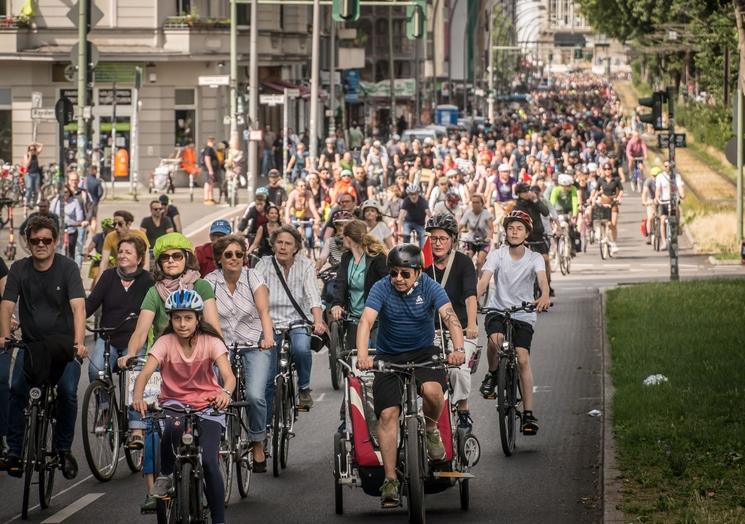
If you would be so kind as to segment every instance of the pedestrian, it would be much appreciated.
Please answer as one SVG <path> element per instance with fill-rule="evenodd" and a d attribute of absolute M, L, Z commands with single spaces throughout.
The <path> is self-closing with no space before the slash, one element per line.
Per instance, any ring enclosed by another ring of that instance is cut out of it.
<path fill-rule="evenodd" d="M 58 450 L 60 470 L 66 479 L 76 478 L 78 465 L 71 451 L 77 415 L 77 392 L 81 369 L 80 362 L 73 357 L 86 357 L 85 336 L 85 292 L 78 268 L 73 261 L 54 252 L 59 237 L 57 226 L 49 217 L 38 216 L 29 222 L 26 232 L 32 255 L 17 261 L 10 268 L 0 308 L 0 338 L 7 339 L 10 335 L 12 317 L 17 306 L 21 327 L 21 338 L 27 346 L 18 352 L 12 375 L 8 424 L 8 454 L 0 460 L 0 470 L 7 470 L 9 475 L 20 478 L 23 474 L 21 462 L 29 387 L 45 383 L 57 384 L 58 399 L 54 448 Z"/>
<path fill-rule="evenodd" d="M 75 245 L 74 258 L 77 265 L 81 268 L 83 260 L 83 252 L 87 239 L 89 230 L 95 231 L 97 224 L 97 207 L 94 203 L 94 199 L 90 195 L 87 190 L 81 187 L 79 175 L 76 171 L 69 171 L 67 177 L 67 183 L 73 195 L 79 203 L 83 211 L 83 219 L 81 223 L 78 227 L 78 232 Z"/>
<path fill-rule="evenodd" d="M 266 176 L 270 169 L 276 168 L 273 164 L 273 156 L 274 146 L 276 139 L 276 134 L 271 129 L 271 125 L 266 123 L 263 135 L 263 140 L 262 163 L 261 170 L 262 176 Z"/>
<path fill-rule="evenodd" d="M 172 220 L 173 227 L 175 232 L 183 232 L 183 228 L 181 220 L 180 213 L 178 209 L 175 205 L 171 204 L 168 196 L 164 194 L 159 196 L 159 202 L 164 206 L 165 210 L 165 216 Z"/>
<path fill-rule="evenodd" d="M 357 122 L 353 121 L 352 125 L 349 130 L 349 143 L 350 149 L 359 151 L 362 146 L 364 135 Z"/>
<path fill-rule="evenodd" d="M 216 148 L 216 138 L 213 136 L 209 136 L 206 145 L 203 149 L 200 155 L 200 165 L 203 171 L 205 181 L 204 186 L 204 205 L 213 205 L 216 203 L 214 199 L 214 188 L 215 184 L 218 180 L 219 168 L 219 163 Z"/>
<path fill-rule="evenodd" d="M 98 208 L 100 202 L 104 195 L 104 190 L 103 185 L 98 175 L 98 169 L 95 165 L 91 165 L 83 182 L 83 187 L 91 198 L 93 203 L 93 216 L 97 218 Z M 91 230 L 95 232 L 95 227 L 92 225 Z"/>
<path fill-rule="evenodd" d="M 34 142 L 28 146 L 24 159 L 23 165 L 26 169 L 26 173 L 24 177 L 25 189 L 25 201 L 27 207 L 33 207 L 39 194 L 40 183 L 41 179 L 41 169 L 38 158 L 42 151 L 43 147 L 42 143 Z"/>
<path fill-rule="evenodd" d="M 74 196 L 70 187 L 65 186 L 62 200 L 58 197 L 53 200 L 52 205 L 52 211 L 59 216 L 64 214 L 64 223 L 65 227 L 64 234 L 64 238 L 62 247 L 64 255 L 74 260 L 76 256 L 76 248 L 79 231 L 84 220 L 84 215 L 83 210 L 79 202 Z"/>
<path fill-rule="evenodd" d="M 195 250 L 196 258 L 198 262 L 200 274 L 202 278 L 216 269 L 216 266 L 213 253 L 213 243 L 220 238 L 232 233 L 232 228 L 229 222 L 225 220 L 220 219 L 215 221 L 211 224 L 209 234 L 210 242 L 198 246 Z"/>
<path fill-rule="evenodd" d="M 173 222 L 164 214 L 165 208 L 160 202 L 160 200 L 154 200 L 150 202 L 150 216 L 143 218 L 140 225 L 140 229 L 144 231 L 151 246 L 163 235 L 174 231 Z"/>

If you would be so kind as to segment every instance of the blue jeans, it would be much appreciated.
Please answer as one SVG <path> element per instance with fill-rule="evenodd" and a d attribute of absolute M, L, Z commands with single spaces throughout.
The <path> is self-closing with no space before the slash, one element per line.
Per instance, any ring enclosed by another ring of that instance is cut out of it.
<path fill-rule="evenodd" d="M 304 236 L 308 245 L 311 249 L 315 247 L 314 245 L 314 241 L 313 224 L 306 224 L 302 226 Z M 291 218 L 292 225 L 296 225 L 299 220 L 294 218 Z"/>
<path fill-rule="evenodd" d="M 298 378 L 298 386 L 301 391 L 310 387 L 310 377 L 312 365 L 312 355 L 310 347 L 310 337 L 305 328 L 300 327 L 289 330 L 290 342 L 290 349 L 296 366 Z M 280 348 L 282 341 L 282 335 L 275 335 L 275 348 L 266 351 L 271 354 L 271 371 L 267 379 L 265 391 L 265 397 L 267 405 L 266 420 L 266 426 L 270 426 L 272 421 L 274 391 L 275 387 L 274 383 L 274 379 L 278 372 L 278 359 Z"/>
<path fill-rule="evenodd" d="M 425 231 L 424 226 L 417 224 L 413 222 L 405 221 L 403 227 L 403 238 L 405 243 L 409 243 L 411 239 L 411 232 L 416 231 L 420 248 L 423 247 L 425 239 Z"/>
<path fill-rule="evenodd" d="M 83 252 L 87 237 L 88 229 L 87 227 L 78 227 L 77 230 L 77 236 L 75 250 L 75 255 L 74 259 L 77 266 L 82 268 L 83 258 Z"/>
<path fill-rule="evenodd" d="M 10 369 L 12 358 L 12 352 L 0 352 L 0 437 L 5 437 L 8 432 L 8 413 L 9 405 L 10 383 Z"/>
<path fill-rule="evenodd" d="M 263 149 L 262 157 L 262 161 L 261 172 L 263 176 L 266 176 L 269 170 L 273 168 L 272 151 L 271 149 Z"/>
<path fill-rule="evenodd" d="M 62 376 L 57 384 L 58 390 L 57 411 L 56 418 L 57 422 L 55 434 L 56 446 L 59 451 L 68 451 L 72 449 L 77 412 L 77 392 L 81 369 L 81 365 L 76 359 L 67 364 Z M 8 438 L 9 455 L 20 457 L 22 452 L 25 421 L 24 410 L 27 404 L 29 387 L 26 381 L 23 366 L 25 350 L 20 350 L 17 356 L 13 373 L 10 395 L 9 427 Z"/>
<path fill-rule="evenodd" d="M 104 359 L 105 343 L 103 339 L 99 337 L 92 351 L 89 355 L 89 364 L 88 369 L 89 383 L 99 378 L 99 371 L 104 371 Z M 145 425 L 142 421 L 141 413 L 131 409 L 129 411 L 129 429 L 145 429 Z M 127 348 L 122 349 L 116 348 L 112 344 L 110 356 L 110 365 L 112 372 L 118 370 L 116 359 L 127 354 Z M 138 352 L 137 356 L 140 357 L 144 356 L 146 352 L 146 344 Z M 124 399 L 119 399 L 120 402 L 124 402 Z"/>
<path fill-rule="evenodd" d="M 27 203 L 33 205 L 39 192 L 40 182 L 40 173 L 36 172 L 29 172 L 24 176 L 25 190 L 25 198 Z"/>
<path fill-rule="evenodd" d="M 272 354 L 277 352 L 273 349 L 247 352 L 243 356 L 245 390 L 246 400 L 249 404 L 248 408 L 249 438 L 252 442 L 262 442 L 266 436 L 267 407 L 270 402 L 265 395 L 267 390 L 266 386 L 269 381 L 273 382 L 274 376 L 271 371 L 276 368 L 276 360 Z"/>

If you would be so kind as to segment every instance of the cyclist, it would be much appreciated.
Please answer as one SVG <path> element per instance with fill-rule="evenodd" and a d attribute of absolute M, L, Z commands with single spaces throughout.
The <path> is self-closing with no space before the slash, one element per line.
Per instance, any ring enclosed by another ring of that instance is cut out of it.
<path fill-rule="evenodd" d="M 329 237 L 325 240 L 323 248 L 316 262 L 315 266 L 317 271 L 321 270 L 326 262 L 333 268 L 338 265 L 345 250 L 343 234 L 343 228 L 348 222 L 354 218 L 353 214 L 344 210 L 340 210 L 333 213 L 331 220 L 333 227 L 333 236 Z"/>
<path fill-rule="evenodd" d="M 522 211 L 530 216 L 532 225 L 531 226 L 526 243 L 531 250 L 540 254 L 544 260 L 545 270 L 549 285 L 550 293 L 554 293 L 550 286 L 550 270 L 549 247 L 544 236 L 545 230 L 542 217 L 549 217 L 550 213 L 549 208 L 536 192 L 531 190 L 531 187 L 526 183 L 522 182 L 517 184 L 515 190 L 518 198 L 515 207 L 511 213 L 506 216 L 511 216 L 513 212 L 517 210 Z M 503 219 L 502 224 L 506 224 Z"/>
<path fill-rule="evenodd" d="M 290 182 L 293 183 L 299 178 L 306 168 L 306 163 L 308 160 L 308 154 L 305 150 L 305 145 L 301 142 L 297 144 L 295 153 L 291 155 L 287 165 L 286 172 L 290 174 Z"/>
<path fill-rule="evenodd" d="M 119 326 L 127 316 L 139 314 L 142 303 L 148 291 L 154 284 L 151 274 L 143 269 L 146 248 L 145 243 L 138 237 L 133 236 L 120 239 L 117 251 L 117 266 L 106 270 L 98 280 L 86 301 L 86 315 L 89 317 L 101 308 L 100 326 L 107 327 Z M 120 326 L 117 330 L 110 333 L 111 357 L 111 369 L 115 371 L 117 358 L 126 353 L 129 340 L 134 330 L 135 321 Z M 93 382 L 105 368 L 104 356 L 105 342 L 103 338 L 99 337 L 94 348 L 90 354 L 88 371 L 89 381 Z M 143 445 L 142 431 L 130 435 L 130 440 L 127 444 L 130 449 L 141 449 Z M 131 412 L 129 429 L 145 430 L 145 425 Z M 146 348 L 144 344 L 137 355 L 144 356 Z"/>
<path fill-rule="evenodd" d="M 89 277 L 94 281 L 96 281 L 98 277 L 100 267 L 101 255 L 104 239 L 107 234 L 114 230 L 113 218 L 104 218 L 101 222 L 102 231 L 92 236 L 85 250 L 84 254 L 85 258 L 89 258 L 91 262 L 89 273 Z M 110 260 L 108 264 L 113 265 L 115 261 Z"/>
<path fill-rule="evenodd" d="M 212 415 L 212 408 L 225 409 L 230 404 L 236 381 L 230 365 L 225 344 L 217 329 L 203 318 L 205 303 L 196 291 L 181 289 L 170 294 L 165 301 L 165 310 L 170 318 L 164 333 L 153 346 L 143 369 L 135 382 L 133 407 L 145 417 L 148 407 L 143 398 L 144 389 L 149 379 L 156 370 L 160 370 L 162 380 L 159 399 L 167 414 L 160 445 L 160 473 L 149 494 L 156 499 L 169 497 L 174 484 L 175 453 L 183 431 L 183 416 L 168 407 L 189 407 L 200 410 L 197 426 L 204 476 L 206 496 L 213 523 L 224 523 L 224 487 L 219 464 L 219 447 L 225 424 L 224 415 Z M 219 370 L 223 386 L 218 383 L 214 367 Z"/>
<path fill-rule="evenodd" d="M 282 225 L 279 208 L 269 203 L 266 212 L 267 222 L 258 228 L 253 242 L 248 249 L 248 255 L 256 251 L 258 257 L 268 256 L 272 254 L 272 249 L 269 240 L 273 232 Z"/>
<path fill-rule="evenodd" d="M 639 168 L 641 171 L 641 179 L 644 179 L 644 164 L 647 158 L 647 147 L 640 134 L 638 131 L 633 131 L 631 139 L 627 142 L 625 151 L 628 164 L 628 170 L 631 178 L 633 175 L 635 162 L 639 162 Z"/>
<path fill-rule="evenodd" d="M 571 247 L 572 256 L 576 255 L 575 240 L 577 237 L 575 229 L 579 212 L 579 197 L 577 188 L 574 185 L 574 180 L 572 176 L 567 174 L 560 174 L 558 177 L 558 186 L 554 187 L 550 194 L 550 202 L 559 215 L 569 215 L 569 239 Z"/>
<path fill-rule="evenodd" d="M 243 266 L 245 251 L 245 238 L 241 235 L 228 235 L 217 240 L 213 246 L 217 269 L 206 276 L 205 280 L 213 286 L 220 322 L 221 330 L 228 345 L 236 343 L 258 346 L 263 350 L 272 349 L 274 334 L 269 309 L 269 291 L 264 281 L 256 270 L 249 270 Z M 263 442 L 266 437 L 266 411 L 265 384 L 271 377 L 271 353 L 267 351 L 251 351 L 243 354 L 246 400 L 250 404 L 247 411 L 249 418 L 249 437 L 252 442 L 254 458 L 253 471 L 257 473 L 266 472 L 266 461 Z"/>
<path fill-rule="evenodd" d="M 476 260 L 477 272 L 480 272 L 490 248 L 493 235 L 493 220 L 490 212 L 484 205 L 484 197 L 480 194 L 474 194 L 471 198 L 471 208 L 464 213 L 460 221 L 459 229 L 462 231 L 468 231 L 468 240 L 465 239 L 466 251 L 470 257 L 477 256 Z"/>
<path fill-rule="evenodd" d="M 210 241 L 195 248 L 195 255 L 198 263 L 200 275 L 203 278 L 215 269 L 215 260 L 213 254 L 213 243 L 220 238 L 232 233 L 232 226 L 227 220 L 219 219 L 212 222 L 209 232 L 209 237 Z"/>
<path fill-rule="evenodd" d="M 59 224 L 59 217 L 50 211 L 50 201 L 43 197 L 39 200 L 38 207 L 38 211 L 29 214 L 29 215 L 21 224 L 18 230 L 18 234 L 26 251 L 30 253 L 30 246 L 26 245 L 26 227 L 30 220 L 37 216 L 45 216 L 51 218 L 55 224 Z"/>
<path fill-rule="evenodd" d="M 143 218 L 140 225 L 140 229 L 145 232 L 150 245 L 154 245 L 158 238 L 163 235 L 174 231 L 174 227 L 172 221 L 164 213 L 165 208 L 160 202 L 160 200 L 154 200 L 150 202 L 150 210 L 151 216 Z"/>
<path fill-rule="evenodd" d="M 317 233 L 320 221 L 320 217 L 318 213 L 312 193 L 308 190 L 304 179 L 298 179 L 295 184 L 295 189 L 290 193 L 285 211 L 284 220 L 286 224 L 296 224 L 299 222 L 307 222 L 297 226 L 304 235 L 307 245 L 312 249 L 315 244 L 315 237 Z"/>
<path fill-rule="evenodd" d="M 171 219 L 175 232 L 182 232 L 183 230 L 180 213 L 178 209 L 175 205 L 171 204 L 167 195 L 161 194 L 158 199 L 165 210 L 164 215 Z"/>
<path fill-rule="evenodd" d="M 292 322 L 304 320 L 304 317 L 313 318 L 313 332 L 319 336 L 326 332 L 326 326 L 323 320 L 322 303 L 314 265 L 308 258 L 299 253 L 302 247 L 302 239 L 299 232 L 291 226 L 283 225 L 273 232 L 270 241 L 274 252 L 274 256 L 265 256 L 258 262 L 256 269 L 268 286 L 271 298 L 269 304 L 271 317 L 276 327 L 288 327 Z M 312 362 L 310 334 L 302 327 L 296 327 L 289 332 L 291 349 L 298 373 L 299 407 L 307 410 L 313 406 L 310 385 Z M 265 397 L 267 401 L 267 427 L 271 421 L 274 392 L 274 380 L 278 366 L 278 356 L 283 337 L 279 334 L 275 339 L 275 348 L 271 350 L 272 359 L 271 370 L 266 385 Z M 290 296 L 285 289 L 285 284 L 297 304 L 303 308 L 300 312 L 296 309 Z"/>
<path fill-rule="evenodd" d="M 85 337 L 85 293 L 79 269 L 71 259 L 55 253 L 55 246 L 59 235 L 56 224 L 48 217 L 39 216 L 29 221 L 26 230 L 27 241 L 31 248 L 31 255 L 14 263 L 8 274 L 0 310 L 0 336 L 4 342 L 10 335 L 12 318 L 17 304 L 22 330 L 22 339 L 29 346 L 17 355 L 13 369 L 8 416 L 7 456 L 0 458 L 0 470 L 5 469 L 10 476 L 22 477 L 21 460 L 25 419 L 24 411 L 29 389 L 24 364 L 26 354 L 43 354 L 48 362 L 59 360 L 68 362 L 61 369 L 45 370 L 57 384 L 59 399 L 57 413 L 53 415 L 57 420 L 55 435 L 60 467 L 65 478 L 72 479 L 77 475 L 78 465 L 71 451 L 77 414 L 77 392 L 81 368 L 78 361 L 73 360 L 70 348 L 80 357 L 86 356 Z M 40 372 L 31 359 L 29 366 Z M 65 354 L 65 358 L 57 359 L 58 354 Z"/>
<path fill-rule="evenodd" d="M 150 249 L 146 234 L 141 230 L 131 228 L 134 221 L 134 217 L 129 211 L 123 210 L 118 210 L 113 213 L 114 226 L 114 230 L 104 238 L 99 275 L 108 268 L 110 258 L 116 251 L 119 241 L 123 238 L 129 235 L 134 235 L 140 237 Z M 143 266 L 146 270 L 150 268 L 150 256 L 148 251 Z"/>
<path fill-rule="evenodd" d="M 418 243 L 421 249 L 425 240 L 424 228 L 426 221 L 431 216 L 427 201 L 420 194 L 420 189 L 418 184 L 410 184 L 406 190 L 408 196 L 404 199 L 398 216 L 399 230 L 403 232 L 403 239 L 406 244 L 410 241 L 412 231 L 416 231 Z"/>
<path fill-rule="evenodd" d="M 656 166 L 650 169 L 650 176 L 645 180 L 642 191 L 642 205 L 645 209 L 646 225 L 646 244 L 650 245 L 652 241 L 651 237 L 656 209 L 655 199 L 656 193 L 656 178 L 662 170 L 662 169 Z"/>
<path fill-rule="evenodd" d="M 666 233 L 668 218 L 670 215 L 671 191 L 671 170 L 669 162 L 665 162 L 661 173 L 656 176 L 655 202 L 659 205 L 659 213 L 662 218 L 660 223 L 661 227 L 661 237 L 663 241 L 661 244 L 661 249 L 667 249 L 667 231 Z M 683 200 L 685 196 L 684 189 L 684 184 L 680 174 L 675 173 L 675 181 L 677 192 L 678 201 Z M 677 210 L 679 215 L 679 206 Z"/>
<path fill-rule="evenodd" d="M 268 194 L 267 201 L 275 205 L 281 209 L 284 209 L 286 203 L 288 198 L 286 190 L 281 184 L 280 172 L 276 169 L 270 169 L 267 176 L 269 183 L 267 187 Z"/>
<path fill-rule="evenodd" d="M 458 425 L 470 432 L 473 424 L 470 414 L 468 402 L 471 389 L 471 374 L 468 364 L 475 353 L 478 335 L 476 290 L 477 278 L 473 263 L 467 255 L 457 251 L 458 223 L 449 215 L 436 215 L 427 222 L 426 230 L 430 235 L 433 257 L 433 263 L 424 272 L 444 287 L 461 326 L 465 326 L 465 362 L 462 367 L 449 373 L 453 391 L 452 401 L 457 405 Z M 435 321 L 435 330 L 440 329 L 444 334 L 448 332 L 447 327 L 440 322 Z M 452 342 L 449 336 L 444 341 L 448 349 L 452 349 Z"/>
<path fill-rule="evenodd" d="M 460 222 L 463 216 L 465 211 L 461 205 L 460 206 L 461 198 L 457 192 L 451 190 L 446 194 L 446 198 L 444 201 L 438 202 L 432 210 L 432 214 L 447 214 L 453 217 L 458 222 Z"/>
<path fill-rule="evenodd" d="M 444 289 L 427 275 L 422 274 L 422 253 L 420 248 L 413 244 L 396 245 L 388 254 L 387 261 L 390 277 L 381 279 L 373 285 L 364 308 L 357 333 L 358 368 L 364 370 L 373 368 L 373 361 L 368 352 L 370 333 L 374 324 L 378 320 L 378 331 L 375 342 L 376 357 L 383 361 L 398 363 L 406 362 L 425 363 L 431 361 L 432 356 L 440 353 L 440 349 L 434 346 L 434 312 L 438 312 L 444 325 L 449 329 L 455 350 L 447 356 L 450 365 L 462 365 L 465 360 L 463 332 L 455 312 Z M 381 504 L 383 508 L 397 507 L 399 503 L 399 483 L 396 470 L 397 454 L 398 424 L 403 388 L 398 376 L 391 374 L 376 374 L 373 385 L 374 407 L 378 422 L 378 434 L 385 476 L 381 491 Z M 426 444 L 428 456 L 435 461 L 444 457 L 445 449 L 437 427 L 437 422 L 443 410 L 446 385 L 445 371 L 419 367 L 415 372 L 423 401 L 423 409 L 426 421 Z"/>
<path fill-rule="evenodd" d="M 603 205 L 611 205 L 611 225 L 610 229 L 611 235 L 610 249 L 613 254 L 618 253 L 618 248 L 616 244 L 617 238 L 617 226 L 620 203 L 624 192 L 621 177 L 613 177 L 613 169 L 610 163 L 606 162 L 603 166 L 603 176 L 598 179 L 596 190 L 592 198 L 593 202 L 598 201 Z"/>
<path fill-rule="evenodd" d="M 533 221 L 528 213 L 518 210 L 514 210 L 502 220 L 506 234 L 506 244 L 490 253 L 478 282 L 477 293 L 478 298 L 488 289 L 492 277 L 494 277 L 495 291 L 489 295 L 488 307 L 502 309 L 518 306 L 525 302 L 535 303 L 537 311 L 546 311 L 549 306 L 549 286 L 545 266 L 538 253 L 526 249 L 525 244 L 533 228 Z M 522 432 L 526 435 L 535 435 L 538 429 L 538 424 L 533 412 L 533 377 L 529 358 L 536 317 L 536 313 L 518 312 L 513 315 L 513 342 L 516 348 L 519 368 L 523 403 Z M 486 398 L 494 398 L 497 381 L 498 352 L 502 345 L 506 329 L 503 317 L 497 314 L 489 314 L 485 319 L 485 328 L 488 339 L 488 371 L 480 387 L 481 394 Z M 541 292 L 540 298 L 534 300 L 534 286 L 536 278 Z"/>
<path fill-rule="evenodd" d="M 362 217 L 368 229 L 369 234 L 376 238 L 385 245 L 387 249 L 392 248 L 394 243 L 392 231 L 389 227 L 383 220 L 382 210 L 378 202 L 374 200 L 367 200 L 361 205 Z"/>

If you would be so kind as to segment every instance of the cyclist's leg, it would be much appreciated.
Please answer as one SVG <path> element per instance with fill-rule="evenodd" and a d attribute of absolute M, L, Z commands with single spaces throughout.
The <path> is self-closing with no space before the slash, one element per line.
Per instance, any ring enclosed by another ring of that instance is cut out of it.
<path fill-rule="evenodd" d="M 404 220 L 403 227 L 403 242 L 405 243 L 409 243 L 411 239 L 411 233 L 413 228 L 413 224 L 411 222 L 405 221 Z"/>
<path fill-rule="evenodd" d="M 417 233 L 417 238 L 419 245 L 421 249 L 424 245 L 426 238 L 425 233 L 425 229 L 423 225 L 415 224 L 413 226 Z"/>
<path fill-rule="evenodd" d="M 218 523 L 225 523 L 224 506 L 224 494 L 225 488 L 220 471 L 219 460 L 219 449 L 223 429 L 221 423 L 211 420 L 199 419 L 198 423 L 199 435 L 199 444 L 202 451 L 202 461 L 206 488 L 205 491 L 213 522 Z"/>
<path fill-rule="evenodd" d="M 99 337 L 96 341 L 93 350 L 89 353 L 88 360 L 89 360 L 88 367 L 88 371 L 89 383 L 99 378 L 99 371 L 103 371 L 105 367 L 104 359 L 105 343 L 102 337 Z M 116 354 L 112 349 L 112 358 Z"/>
<path fill-rule="evenodd" d="M 503 318 L 497 315 L 489 314 L 485 320 L 485 330 L 488 338 L 487 349 L 487 355 L 488 371 L 493 373 L 497 370 L 498 364 L 498 353 L 504 340 L 504 336 L 506 328 L 503 322 Z"/>
<path fill-rule="evenodd" d="M 300 391 L 309 389 L 310 385 L 310 379 L 312 363 L 312 355 L 310 347 L 310 337 L 307 333 L 304 328 L 297 328 L 290 331 L 291 351 L 297 368 L 298 378 L 298 387 Z"/>
<path fill-rule="evenodd" d="M 450 369 L 449 374 L 450 382 L 452 386 L 452 402 L 457 405 L 458 410 L 463 411 L 469 411 L 468 400 L 471 390 L 471 372 L 469 367 L 469 363 L 476 349 L 477 339 L 470 339 L 466 338 L 464 343 L 465 355 L 465 361 L 463 365 L 456 369 Z M 448 343 L 451 348 L 453 343 Z"/>
<path fill-rule="evenodd" d="M 617 205 L 611 207 L 611 221 L 610 225 L 611 241 L 615 243 L 617 239 L 617 225 L 618 219 L 619 209 Z"/>
<path fill-rule="evenodd" d="M 175 450 L 179 447 L 183 430 L 183 416 L 165 408 L 168 416 L 165 420 L 165 424 L 160 441 L 160 471 L 157 473 L 162 476 L 173 475 L 175 467 Z"/>
<path fill-rule="evenodd" d="M 128 428 L 138 435 L 143 435 L 144 430 L 149 426 L 144 422 L 143 422 L 141 414 L 137 411 L 133 409 L 129 409 L 128 416 Z M 117 369 L 116 362 L 117 358 L 127 355 L 127 348 L 117 348 L 112 345 L 111 350 L 110 363 L 112 370 Z M 141 358 L 145 357 L 147 350 L 147 343 L 145 343 L 138 352 L 136 356 Z M 120 407 L 125 399 L 119 399 Z M 145 446 L 149 445 L 146 440 Z"/>
<path fill-rule="evenodd" d="M 266 395 L 265 385 L 268 379 L 273 379 L 272 369 L 273 358 L 270 351 L 251 351 L 243 355 L 244 371 L 245 399 L 249 404 L 248 408 L 249 437 L 252 442 L 262 443 L 266 437 L 267 408 L 269 401 Z"/>
<path fill-rule="evenodd" d="M 378 421 L 377 433 L 386 478 L 392 480 L 397 478 L 396 470 L 397 458 L 398 420 L 401 408 L 401 400 L 403 393 L 403 387 L 399 378 L 392 374 L 375 374 L 373 385 L 374 408 Z"/>
<path fill-rule="evenodd" d="M 308 245 L 311 249 L 314 247 L 314 239 L 313 228 L 312 224 L 308 224 L 304 226 L 305 239 L 306 238 Z"/>
<path fill-rule="evenodd" d="M 58 451 L 71 451 L 75 430 L 75 426 L 78 405 L 77 398 L 78 383 L 79 383 L 81 371 L 81 365 L 76 359 L 67 364 L 61 378 L 57 384 L 58 390 L 57 423 L 55 434 L 56 443 Z"/>
<path fill-rule="evenodd" d="M 266 428 L 270 427 L 272 422 L 273 409 L 274 391 L 275 390 L 274 379 L 278 371 L 278 357 L 282 341 L 282 335 L 278 333 L 275 337 L 275 347 L 269 350 L 265 350 L 270 354 L 270 364 L 268 374 L 266 378 L 265 395 L 267 409 L 266 410 Z"/>
<path fill-rule="evenodd" d="M 8 413 L 10 389 L 10 368 L 12 360 L 11 351 L 0 352 L 0 439 L 6 438 L 8 431 Z M 4 452 L 4 443 L 0 440 L 0 453 Z"/>
<path fill-rule="evenodd" d="M 16 359 L 12 374 L 8 418 L 8 433 L 7 438 L 8 448 L 8 455 L 16 457 L 20 457 L 22 452 L 25 420 L 24 411 L 28 396 L 28 385 L 26 381 L 23 367 L 25 352 L 27 350 L 19 350 Z"/>

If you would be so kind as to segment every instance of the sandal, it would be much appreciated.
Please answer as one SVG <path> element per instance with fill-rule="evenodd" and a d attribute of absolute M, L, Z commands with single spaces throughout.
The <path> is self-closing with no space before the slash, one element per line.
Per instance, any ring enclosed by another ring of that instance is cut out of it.
<path fill-rule="evenodd" d="M 131 434 L 128 439 L 127 444 L 126 442 L 127 449 L 136 451 L 144 449 L 144 440 L 143 435 L 137 434 Z"/>

